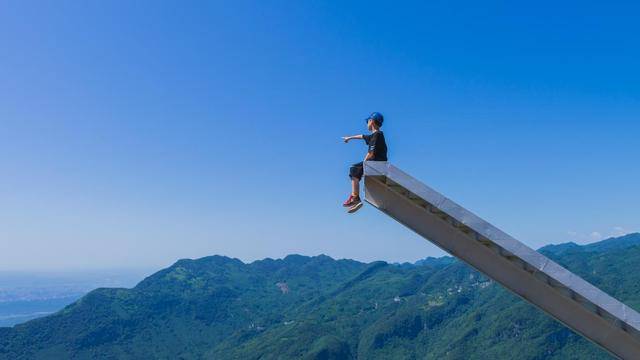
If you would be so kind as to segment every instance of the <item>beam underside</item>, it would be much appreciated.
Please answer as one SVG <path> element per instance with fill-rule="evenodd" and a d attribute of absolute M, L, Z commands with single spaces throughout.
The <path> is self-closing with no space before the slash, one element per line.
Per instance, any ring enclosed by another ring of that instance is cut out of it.
<path fill-rule="evenodd" d="M 521 297 L 544 311 L 593 342 L 603 347 L 614 355 L 624 359 L 640 358 L 640 341 L 638 330 L 632 325 L 610 313 L 588 299 L 593 297 L 574 290 L 540 270 L 534 265 L 506 250 L 490 239 L 481 235 L 466 225 L 396 182 L 378 164 L 375 169 L 365 164 L 365 198 L 369 203 L 449 253 L 459 258 Z M 617 300 L 610 298 L 608 302 Z M 414 179 L 410 180 L 419 183 Z"/>

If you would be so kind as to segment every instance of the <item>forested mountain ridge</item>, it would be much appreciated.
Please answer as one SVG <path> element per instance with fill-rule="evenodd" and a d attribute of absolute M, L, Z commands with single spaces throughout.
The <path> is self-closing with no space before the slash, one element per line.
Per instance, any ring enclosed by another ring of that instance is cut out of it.
<path fill-rule="evenodd" d="M 181 260 L 147 278 L 132 289 L 97 289 L 56 314 L 10 328 L 0 328 L 0 359 L 100 358 L 237 359 L 307 358 L 311 359 L 394 358 L 458 359 L 505 358 L 533 359 L 550 358 L 564 359 L 609 358 L 606 353 L 462 263 L 448 258 L 427 260 L 413 264 L 394 265 L 383 262 L 363 263 L 351 260 L 335 260 L 327 256 L 310 257 L 291 255 L 279 260 L 267 259 L 246 264 L 236 259 L 214 256 L 193 260 Z M 631 307 L 640 310 L 640 274 L 634 271 L 640 264 L 640 233 L 584 246 L 569 243 L 544 247 L 541 251 Z"/>

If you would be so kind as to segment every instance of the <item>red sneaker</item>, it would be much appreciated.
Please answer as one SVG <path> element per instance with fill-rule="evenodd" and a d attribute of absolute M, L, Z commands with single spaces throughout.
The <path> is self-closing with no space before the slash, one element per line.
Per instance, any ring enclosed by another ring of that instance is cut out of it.
<path fill-rule="evenodd" d="M 355 204 L 348 209 L 348 213 L 354 213 L 359 210 L 359 209 L 363 207 L 363 203 L 361 202 L 359 202 Z"/>
<path fill-rule="evenodd" d="M 343 204 L 344 207 L 350 207 L 356 204 L 361 202 L 359 196 L 351 194 L 349 197 Z"/>

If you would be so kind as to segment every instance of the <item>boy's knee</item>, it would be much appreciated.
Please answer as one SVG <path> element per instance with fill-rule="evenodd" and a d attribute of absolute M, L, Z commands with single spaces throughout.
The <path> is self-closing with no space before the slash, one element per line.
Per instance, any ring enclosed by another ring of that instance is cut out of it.
<path fill-rule="evenodd" d="M 359 180 L 362 178 L 363 174 L 363 165 L 359 163 L 360 164 L 354 164 L 354 165 L 350 167 L 349 176 L 351 179 L 355 179 Z"/>

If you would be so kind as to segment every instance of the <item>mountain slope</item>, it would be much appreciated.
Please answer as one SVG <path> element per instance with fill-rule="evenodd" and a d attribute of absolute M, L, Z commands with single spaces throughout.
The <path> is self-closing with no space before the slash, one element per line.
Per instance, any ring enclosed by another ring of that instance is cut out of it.
<path fill-rule="evenodd" d="M 585 245 L 582 246 L 572 242 L 554 245 L 554 244 L 545 246 L 538 250 L 545 254 L 551 254 L 558 255 L 570 251 L 575 251 L 582 252 L 586 251 L 595 252 L 604 252 L 612 250 L 618 250 L 640 245 L 640 233 L 632 233 L 619 237 L 609 238 L 601 241 Z"/>
<path fill-rule="evenodd" d="M 381 358 L 472 359 L 517 357 L 523 359 L 558 358 L 609 358 L 604 352 L 460 262 L 428 260 L 418 265 L 392 265 L 382 262 L 367 264 L 349 260 L 334 260 L 326 256 L 308 257 L 292 255 L 280 260 L 267 259 L 246 265 L 237 259 L 215 256 L 194 260 L 181 260 L 172 266 L 149 277 L 132 289 L 97 289 L 57 314 L 10 328 L 0 328 L 0 359 L 39 358 L 138 358 L 193 359 L 206 358 L 239 359 L 302 358 L 320 359 Z M 625 237 L 596 244 L 546 252 L 560 263 L 634 308 L 640 309 L 640 274 L 629 270 L 640 266 L 640 246 Z"/>

